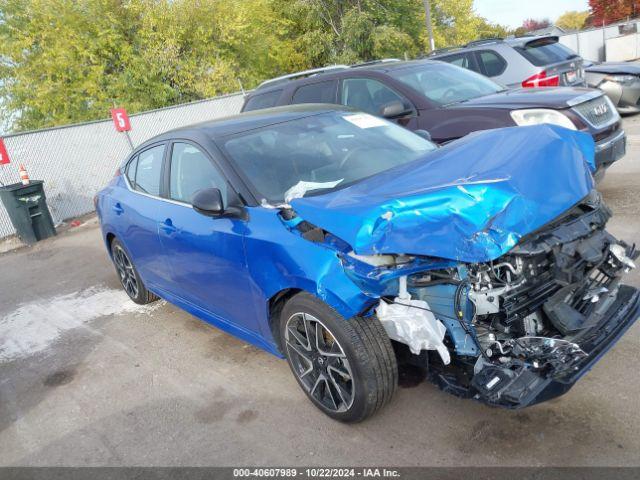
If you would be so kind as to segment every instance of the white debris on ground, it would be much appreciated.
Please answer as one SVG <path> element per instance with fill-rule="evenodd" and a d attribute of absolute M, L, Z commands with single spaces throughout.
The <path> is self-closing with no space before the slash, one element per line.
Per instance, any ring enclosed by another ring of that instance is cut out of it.
<path fill-rule="evenodd" d="M 28 356 L 43 351 L 66 331 L 83 326 L 87 323 L 101 317 L 127 313 L 148 314 L 166 303 L 162 301 L 142 306 L 131 301 L 123 290 L 100 287 L 93 287 L 88 289 L 47 299 L 41 299 L 21 305 L 15 310 L 0 318 L 0 362 Z"/>

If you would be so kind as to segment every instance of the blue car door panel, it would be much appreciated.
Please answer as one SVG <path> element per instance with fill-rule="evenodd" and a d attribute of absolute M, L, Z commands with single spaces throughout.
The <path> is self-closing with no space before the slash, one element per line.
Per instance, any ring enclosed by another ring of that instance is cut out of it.
<path fill-rule="evenodd" d="M 189 205 L 194 193 L 204 188 L 219 188 L 224 195 L 227 189 L 226 182 L 211 161 L 200 148 L 188 143 L 175 142 L 167 162 L 169 178 L 167 198 L 162 207 L 162 216 L 158 218 L 157 225 L 160 240 L 173 278 L 172 293 L 184 301 L 211 314 L 219 320 L 231 323 L 246 331 L 258 333 L 259 329 L 255 313 L 248 305 L 253 305 L 244 245 L 245 220 L 233 218 L 215 218 L 198 213 Z"/>
<path fill-rule="evenodd" d="M 166 263 L 158 235 L 158 222 L 162 215 L 161 208 L 163 202 L 159 199 L 162 165 L 165 145 L 161 144 L 143 151 L 129 162 L 124 173 L 126 179 L 122 177 L 123 186 L 118 190 L 118 194 L 111 206 L 113 213 L 122 219 L 120 225 L 126 225 L 126 229 L 119 234 L 130 253 L 143 280 L 150 289 L 158 288 L 167 288 L 171 281 L 171 276 Z"/>
<path fill-rule="evenodd" d="M 163 207 L 164 217 L 158 224 L 160 240 L 173 275 L 172 290 L 175 295 L 223 320 L 229 321 L 251 331 L 258 331 L 255 314 L 247 306 L 252 303 L 245 257 L 242 219 L 215 218 L 202 215 L 188 206 L 168 203 Z"/>

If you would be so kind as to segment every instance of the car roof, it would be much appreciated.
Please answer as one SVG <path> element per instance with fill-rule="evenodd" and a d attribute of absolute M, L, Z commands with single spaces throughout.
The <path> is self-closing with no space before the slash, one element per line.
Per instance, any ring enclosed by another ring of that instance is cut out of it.
<path fill-rule="evenodd" d="M 213 140 L 219 138 L 292 120 L 336 111 L 354 111 L 351 107 L 329 104 L 297 104 L 252 111 L 218 119 L 207 121 L 186 126 L 167 131 L 146 141 L 141 146 L 175 138 L 192 137 L 207 137 Z"/>
<path fill-rule="evenodd" d="M 526 36 L 498 38 L 479 39 L 460 46 L 449 47 L 437 50 L 428 57 L 429 58 L 437 59 L 439 57 L 462 52 L 466 50 L 475 50 L 508 47 L 523 47 L 530 42 L 546 39 L 558 39 L 558 37 L 554 35 L 524 35 Z"/>
<path fill-rule="evenodd" d="M 322 80 L 328 80 L 348 77 L 355 72 L 359 73 L 368 72 L 387 73 L 392 71 L 415 66 L 422 64 L 441 63 L 430 59 L 418 59 L 414 60 L 408 60 L 388 61 L 373 63 L 367 62 L 343 68 L 329 69 L 310 76 L 294 79 L 285 82 L 269 83 L 259 86 L 247 96 L 249 97 L 287 88 L 294 88 L 298 86 Z"/>

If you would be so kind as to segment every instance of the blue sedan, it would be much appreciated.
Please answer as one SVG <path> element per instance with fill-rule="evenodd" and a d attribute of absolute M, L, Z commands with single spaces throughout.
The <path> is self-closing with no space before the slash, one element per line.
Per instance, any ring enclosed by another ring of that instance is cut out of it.
<path fill-rule="evenodd" d="M 426 368 L 430 380 L 448 392 L 506 408 L 522 408 L 562 394 L 571 388 L 637 319 L 640 306 L 639 292 L 621 283 L 623 273 L 635 267 L 636 250 L 604 230 L 610 213 L 593 187 L 594 143 L 588 135 L 550 125 L 509 128 L 476 133 L 438 149 L 427 139 L 383 119 L 337 106 L 307 105 L 264 110 L 166 132 L 138 147 L 123 163 L 114 179 L 97 195 L 96 204 L 106 246 L 126 293 L 140 305 L 162 298 L 226 331 L 287 360 L 302 390 L 317 407 L 334 419 L 351 423 L 369 417 L 390 401 L 397 387 L 399 361 Z"/>

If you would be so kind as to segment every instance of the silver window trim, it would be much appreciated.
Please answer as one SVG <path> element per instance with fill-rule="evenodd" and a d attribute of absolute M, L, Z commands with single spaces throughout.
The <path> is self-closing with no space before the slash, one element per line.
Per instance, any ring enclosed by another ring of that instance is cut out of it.
<path fill-rule="evenodd" d="M 131 185 L 128 178 L 125 173 L 121 175 L 124 177 L 125 184 L 128 190 L 133 193 L 150 198 L 177 205 L 193 209 L 193 205 L 171 199 L 165 198 L 135 190 Z"/>

